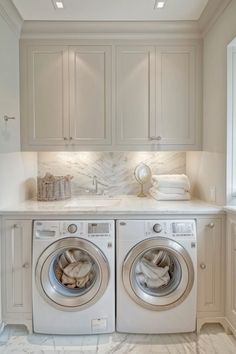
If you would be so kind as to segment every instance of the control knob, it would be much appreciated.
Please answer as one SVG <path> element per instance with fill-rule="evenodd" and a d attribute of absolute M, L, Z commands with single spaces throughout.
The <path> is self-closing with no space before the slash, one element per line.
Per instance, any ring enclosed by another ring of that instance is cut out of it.
<path fill-rule="evenodd" d="M 153 226 L 153 231 L 157 233 L 160 233 L 162 231 L 162 227 L 161 224 L 158 223 Z"/>
<path fill-rule="evenodd" d="M 77 230 L 78 229 L 76 224 L 70 224 L 68 227 L 69 234 L 70 233 L 75 233 Z"/>

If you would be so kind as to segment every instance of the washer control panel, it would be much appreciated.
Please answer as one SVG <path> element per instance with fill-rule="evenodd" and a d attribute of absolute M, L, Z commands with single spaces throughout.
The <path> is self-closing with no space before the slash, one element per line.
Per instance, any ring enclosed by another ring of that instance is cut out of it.
<path fill-rule="evenodd" d="M 70 220 L 72 221 L 60 220 L 53 221 L 45 220 L 34 220 L 34 236 L 39 239 L 43 239 L 67 237 L 83 237 L 87 238 L 98 237 L 109 237 L 113 234 L 114 230 L 114 221 L 86 221 Z"/>

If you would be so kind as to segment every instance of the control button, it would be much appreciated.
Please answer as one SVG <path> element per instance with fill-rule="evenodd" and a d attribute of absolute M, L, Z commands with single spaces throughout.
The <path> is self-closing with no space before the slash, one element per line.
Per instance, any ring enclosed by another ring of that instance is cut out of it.
<path fill-rule="evenodd" d="M 70 224 L 68 227 L 68 231 L 71 233 L 75 233 L 77 230 L 78 229 L 76 224 Z"/>
<path fill-rule="evenodd" d="M 160 233 L 162 230 L 162 226 L 161 225 L 157 223 L 157 225 L 156 223 L 153 227 L 153 231 L 157 233 Z"/>

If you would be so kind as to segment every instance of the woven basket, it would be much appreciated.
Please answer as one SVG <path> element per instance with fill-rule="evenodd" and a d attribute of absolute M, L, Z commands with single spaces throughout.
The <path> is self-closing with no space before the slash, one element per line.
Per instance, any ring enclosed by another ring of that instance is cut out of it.
<path fill-rule="evenodd" d="M 65 176 L 54 176 L 50 173 L 46 173 L 44 177 L 38 177 L 37 180 L 37 199 L 40 201 L 52 201 L 63 200 L 71 198 L 71 180 L 73 177 L 69 175 Z"/>

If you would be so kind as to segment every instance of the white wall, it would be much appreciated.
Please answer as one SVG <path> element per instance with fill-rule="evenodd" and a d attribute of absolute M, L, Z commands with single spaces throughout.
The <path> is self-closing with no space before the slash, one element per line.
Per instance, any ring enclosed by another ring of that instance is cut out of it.
<path fill-rule="evenodd" d="M 201 197 L 210 202 L 210 187 L 216 186 L 216 200 L 217 204 L 224 204 L 226 201 L 226 133 L 227 107 L 227 46 L 236 35 L 236 0 L 232 1 L 207 34 L 204 39 L 204 56 L 203 60 L 204 74 L 203 82 L 204 86 L 203 101 L 204 99 L 203 118 L 203 148 L 204 152 L 193 153 L 193 152 L 187 154 L 187 172 L 191 177 L 193 181 L 193 188 L 198 197 Z"/>
<path fill-rule="evenodd" d="M 6 10 L 11 10 L 11 16 L 15 8 L 5 8 L 6 1 L 0 0 L 0 208 L 8 207 L 8 205 L 22 201 L 27 197 L 32 195 L 32 183 L 31 179 L 37 175 L 37 154 L 31 153 L 20 153 L 20 123 L 19 100 L 19 34 L 11 19 L 7 14 Z M 10 120 L 7 124 L 3 119 L 4 115 L 14 116 L 16 120 Z"/>

